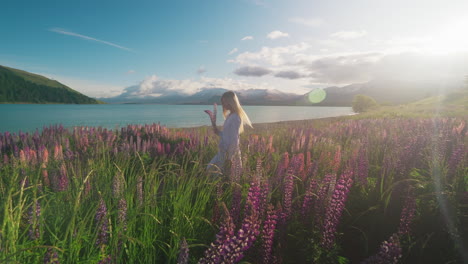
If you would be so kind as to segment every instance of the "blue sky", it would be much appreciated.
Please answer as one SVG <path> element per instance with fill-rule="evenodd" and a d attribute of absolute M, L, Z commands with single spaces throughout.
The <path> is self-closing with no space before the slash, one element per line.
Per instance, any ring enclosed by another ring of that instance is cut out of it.
<path fill-rule="evenodd" d="M 100 97 L 118 95 L 131 86 L 138 86 L 137 94 L 157 96 L 168 92 L 191 93 L 207 87 L 222 87 L 235 90 L 257 88 L 303 93 L 315 88 L 369 81 L 378 78 L 436 78 L 440 80 L 458 80 L 467 73 L 468 25 L 468 0 L 452 0 L 447 4 L 434 0 L 390 1 L 358 0 L 354 1 L 242 0 L 172 1 L 85 1 L 9 1 L 2 3 L 0 11 L 0 64 L 33 72 L 55 79 L 89 96 Z"/>

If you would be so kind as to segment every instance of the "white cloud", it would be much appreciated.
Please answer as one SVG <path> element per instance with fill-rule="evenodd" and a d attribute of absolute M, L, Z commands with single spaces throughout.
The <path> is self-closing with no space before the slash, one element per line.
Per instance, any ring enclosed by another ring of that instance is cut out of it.
<path fill-rule="evenodd" d="M 289 34 L 287 33 L 276 30 L 271 32 L 266 36 L 270 39 L 276 39 L 284 37 L 289 37 Z"/>
<path fill-rule="evenodd" d="M 228 54 L 229 55 L 231 55 L 239 51 L 237 50 L 239 49 L 235 48 L 231 50 Z"/>
<path fill-rule="evenodd" d="M 253 40 L 253 36 L 246 36 L 241 39 L 242 41 L 249 40 Z"/>
<path fill-rule="evenodd" d="M 269 65 L 278 66 L 286 64 L 292 64 L 299 63 L 303 59 L 304 53 L 310 48 L 309 44 L 303 42 L 298 44 L 294 45 L 275 47 L 263 47 L 257 52 L 245 52 L 240 54 L 233 60 L 228 61 L 234 63 L 252 65 L 261 64 L 265 64 Z"/>
<path fill-rule="evenodd" d="M 125 73 L 127 74 L 133 74 L 137 72 L 134 70 L 130 70 Z"/>
<path fill-rule="evenodd" d="M 310 27 L 318 27 L 324 24 L 324 20 L 320 18 L 306 18 L 298 17 L 294 17 L 289 19 L 290 22 L 298 24 L 303 25 Z"/>
<path fill-rule="evenodd" d="M 180 95 L 191 95 L 205 88 L 223 88 L 236 91 L 248 89 L 265 89 L 269 88 L 263 85 L 249 83 L 239 80 L 228 78 L 217 78 L 201 77 L 197 80 L 187 79 L 183 80 L 167 79 L 162 79 L 155 75 L 153 75 L 144 79 L 139 85 L 127 87 L 122 94 L 123 97 L 133 98 L 142 98 L 148 96 L 158 97 L 163 96 L 179 94 Z"/>
<path fill-rule="evenodd" d="M 331 37 L 344 40 L 355 39 L 360 38 L 367 35 L 367 32 L 364 30 L 361 30 L 357 31 L 341 31 L 331 34 Z"/>
<path fill-rule="evenodd" d="M 124 50 L 130 51 L 133 52 L 133 50 L 129 48 L 122 46 L 106 41 L 83 35 L 73 32 L 69 31 L 59 28 L 50 28 L 49 31 L 61 34 L 66 35 L 77 37 L 83 39 L 89 40 L 101 43 L 118 48 Z"/>

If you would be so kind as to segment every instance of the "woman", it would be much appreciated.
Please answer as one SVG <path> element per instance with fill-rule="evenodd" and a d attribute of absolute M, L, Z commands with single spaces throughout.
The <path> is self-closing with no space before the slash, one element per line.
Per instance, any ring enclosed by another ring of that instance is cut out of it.
<path fill-rule="evenodd" d="M 230 164 L 233 170 L 235 169 L 234 173 L 238 176 L 242 165 L 240 148 L 239 143 L 239 136 L 244 130 L 244 123 L 251 127 L 252 127 L 250 119 L 242 108 L 235 93 L 229 90 L 222 95 L 221 100 L 225 120 L 222 131 L 218 130 L 216 123 L 216 109 L 214 115 L 209 111 L 207 111 L 211 118 L 214 131 L 220 138 L 218 149 L 218 153 L 216 155 L 210 162 L 208 166 L 208 171 L 222 173 L 226 171 L 226 167 Z"/>

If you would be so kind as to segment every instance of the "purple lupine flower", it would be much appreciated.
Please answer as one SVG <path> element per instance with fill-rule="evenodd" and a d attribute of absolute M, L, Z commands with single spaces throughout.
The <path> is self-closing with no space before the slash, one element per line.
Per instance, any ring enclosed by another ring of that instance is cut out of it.
<path fill-rule="evenodd" d="M 305 194 L 302 207 L 302 216 L 304 217 L 304 221 L 310 213 L 311 207 L 314 202 L 316 195 L 315 197 L 314 192 L 316 192 L 317 185 L 317 181 L 315 179 L 311 179 L 307 188 Z"/>
<path fill-rule="evenodd" d="M 126 231 L 127 227 L 127 203 L 125 199 L 123 198 L 121 198 L 118 203 L 118 224 L 122 226 L 122 230 Z"/>
<path fill-rule="evenodd" d="M 264 225 L 262 231 L 261 238 L 262 236 L 262 244 L 261 251 L 262 263 L 267 264 L 272 263 L 273 260 L 272 255 L 272 249 L 274 237 L 274 232 L 276 227 L 277 221 L 277 215 L 275 210 L 274 209 L 273 205 L 269 204 L 268 206 L 266 220 L 265 218 Z"/>
<path fill-rule="evenodd" d="M 236 263 L 244 257 L 244 253 L 252 246 L 260 232 L 260 225 L 258 217 L 258 208 L 260 192 L 258 190 L 258 186 L 251 186 L 247 199 L 245 216 L 242 222 L 241 227 L 234 236 L 234 225 L 232 218 L 228 217 L 226 222 L 222 227 L 215 242 L 211 244 L 210 248 L 205 252 L 205 256 L 198 263 Z M 229 212 L 225 214 L 229 216 Z"/>
<path fill-rule="evenodd" d="M 276 176 L 280 179 L 283 177 L 287 170 L 289 166 L 289 154 L 290 153 L 286 152 L 282 155 L 282 157 L 278 165 L 276 173 Z"/>
<path fill-rule="evenodd" d="M 458 166 L 463 159 L 465 154 L 465 150 L 464 145 L 459 145 L 452 153 L 449 159 L 448 164 L 447 179 L 450 183 L 454 176 L 458 167 Z"/>
<path fill-rule="evenodd" d="M 99 205 L 99 206 L 96 212 L 95 218 L 98 232 L 98 235 L 96 241 L 96 245 L 99 246 L 104 246 L 108 241 L 109 232 L 107 214 L 107 208 L 105 203 L 101 196 L 100 198 Z"/>
<path fill-rule="evenodd" d="M 230 215 L 235 224 L 238 224 L 240 215 L 241 205 L 242 195 L 241 191 L 241 187 L 237 184 L 236 183 L 233 187 L 232 202 L 231 206 Z"/>
<path fill-rule="evenodd" d="M 221 216 L 220 208 L 220 204 L 221 198 L 223 192 L 221 183 L 217 183 L 216 190 L 216 200 L 214 204 L 211 223 L 217 223 Z"/>
<path fill-rule="evenodd" d="M 331 183 L 335 182 L 336 180 L 336 174 L 326 174 L 321 183 L 321 186 L 317 194 L 317 200 L 314 207 L 315 222 L 319 224 L 320 225 L 322 225 L 323 217 L 325 214 L 325 210 L 328 204 L 328 197 L 327 193 L 328 193 L 330 188 L 334 188 Z"/>
<path fill-rule="evenodd" d="M 340 168 L 342 155 L 341 150 L 341 146 L 338 146 L 336 151 L 335 154 L 333 161 L 332 170 L 335 173 L 337 173 L 339 169 Z"/>
<path fill-rule="evenodd" d="M 344 209 L 346 200 L 352 184 L 353 182 L 352 176 L 352 172 L 348 170 L 343 173 L 337 183 L 325 215 L 325 220 L 323 226 L 323 231 L 321 245 L 328 249 L 329 249 L 333 246 L 337 229 L 341 216 L 342 212 Z"/>
<path fill-rule="evenodd" d="M 244 253 L 252 246 L 260 232 L 260 225 L 258 219 L 258 213 L 255 209 L 254 203 L 248 200 L 249 208 L 248 212 L 247 212 L 240 229 L 237 231 L 236 235 L 225 241 L 224 246 L 221 257 L 221 263 L 237 263 L 244 257 Z"/>
<path fill-rule="evenodd" d="M 66 166 L 65 163 L 62 163 L 62 164 L 59 171 L 57 191 L 64 191 L 68 189 L 69 181 L 67 174 Z"/>
<path fill-rule="evenodd" d="M 282 214 L 280 220 L 282 224 L 286 223 L 287 219 L 290 217 L 292 206 L 292 200 L 294 185 L 294 179 L 292 173 L 291 174 L 289 169 L 284 181 L 284 186 L 283 193 L 284 191 L 283 202 L 283 207 Z"/>
<path fill-rule="evenodd" d="M 187 264 L 189 260 L 189 250 L 188 245 L 185 239 L 186 238 L 182 238 L 182 240 L 180 244 L 180 249 L 178 258 L 177 263 L 178 264 Z"/>
<path fill-rule="evenodd" d="M 411 229 L 411 224 L 415 216 L 416 208 L 416 200 L 413 196 L 409 194 L 405 200 L 405 204 L 401 213 L 399 229 L 398 230 L 398 235 L 401 236 L 405 234 L 409 234 Z"/>
<path fill-rule="evenodd" d="M 216 235 L 216 239 L 204 253 L 204 257 L 200 259 L 198 263 L 200 264 L 217 263 L 221 263 L 221 251 L 224 250 L 224 245 L 225 241 L 229 240 L 234 234 L 234 230 L 235 226 L 225 204 L 223 202 L 222 207 L 224 210 L 224 220 L 220 227 L 220 231 Z"/>
<path fill-rule="evenodd" d="M 123 192 L 123 188 L 124 188 L 123 184 L 124 184 L 122 181 L 123 177 L 121 172 L 118 172 L 113 178 L 112 189 L 112 193 L 115 199 L 116 198 L 120 198 Z"/>
<path fill-rule="evenodd" d="M 44 264 L 60 264 L 58 254 L 56 250 L 52 248 L 48 248 L 45 255 L 44 256 Z"/>
<path fill-rule="evenodd" d="M 138 204 L 140 207 L 143 203 L 143 179 L 141 175 L 137 177 L 137 182 L 136 186 L 137 198 Z"/>
<path fill-rule="evenodd" d="M 362 148 L 359 154 L 358 162 L 357 167 L 357 178 L 360 184 L 362 185 L 366 185 L 367 183 L 368 174 L 369 166 L 369 162 L 366 150 L 364 149 L 366 148 Z"/>
<path fill-rule="evenodd" d="M 40 237 L 39 222 L 39 221 L 41 210 L 40 204 L 38 200 L 36 200 L 34 204 L 29 208 L 28 217 L 28 222 L 30 226 L 29 229 L 29 236 L 31 240 L 35 240 L 39 238 Z"/>
<path fill-rule="evenodd" d="M 398 236 L 397 234 L 393 234 L 388 241 L 384 241 L 380 247 L 379 252 L 375 255 L 370 257 L 362 262 L 362 264 L 394 264 L 398 263 L 398 261 L 402 256 L 402 251 Z"/>

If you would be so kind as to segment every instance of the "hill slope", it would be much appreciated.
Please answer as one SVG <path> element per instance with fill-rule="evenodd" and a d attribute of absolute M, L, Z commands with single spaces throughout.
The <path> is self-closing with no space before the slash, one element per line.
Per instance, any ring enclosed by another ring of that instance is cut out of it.
<path fill-rule="evenodd" d="M 0 66 L 0 103 L 54 103 L 77 104 L 98 104 L 102 102 L 86 96 L 54 80 L 49 79 L 43 76 L 16 69 L 3 66 Z"/>

